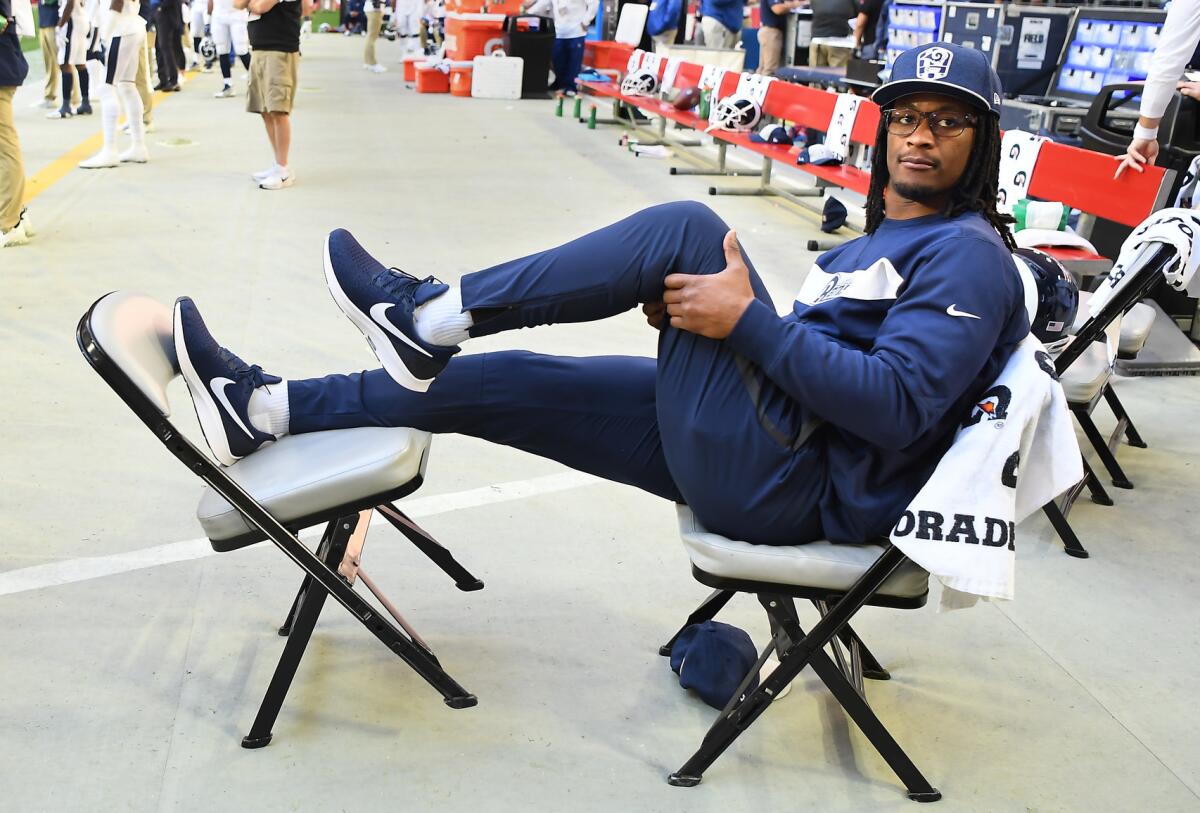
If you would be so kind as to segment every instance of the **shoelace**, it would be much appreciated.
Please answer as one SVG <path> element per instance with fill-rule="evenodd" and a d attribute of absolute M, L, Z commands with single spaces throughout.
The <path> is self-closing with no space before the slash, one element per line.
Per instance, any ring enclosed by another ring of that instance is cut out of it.
<path fill-rule="evenodd" d="M 268 384 L 265 380 L 266 373 L 260 365 L 249 365 L 237 356 L 225 348 L 220 348 L 219 354 L 221 359 L 228 367 L 232 371 L 234 380 L 239 381 L 247 378 L 251 383 L 253 388 L 268 387 L 268 392 L 270 392 Z"/>
<path fill-rule="evenodd" d="M 416 290 L 421 284 L 437 284 L 441 282 L 431 275 L 423 279 L 395 267 L 390 267 L 376 276 L 376 284 L 387 293 L 397 296 L 411 308 Z"/>

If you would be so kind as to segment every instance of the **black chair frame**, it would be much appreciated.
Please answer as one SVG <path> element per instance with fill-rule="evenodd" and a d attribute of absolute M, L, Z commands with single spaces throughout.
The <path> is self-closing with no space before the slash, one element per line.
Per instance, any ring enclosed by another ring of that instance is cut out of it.
<path fill-rule="evenodd" d="M 109 356 L 95 338 L 91 328 L 92 312 L 103 296 L 82 316 L 76 331 L 77 344 L 89 364 L 156 437 L 183 464 L 240 512 L 255 530 L 243 536 L 213 545 L 217 551 L 232 550 L 267 538 L 305 573 L 301 588 L 279 633 L 289 637 L 250 734 L 242 740 L 243 747 L 256 748 L 269 744 L 272 728 L 326 598 L 331 596 L 356 618 L 365 628 L 442 695 L 446 705 L 457 710 L 477 705 L 477 698 L 461 687 L 442 667 L 430 648 L 412 633 L 401 630 L 353 589 L 351 582 L 336 571 L 359 520 L 359 511 L 373 507 L 446 572 L 461 590 L 480 590 L 484 584 L 461 566 L 445 548 L 389 503 L 419 487 L 420 477 L 385 496 L 369 498 L 291 523 L 286 528 L 224 471 L 196 448 L 171 422 Z M 309 550 L 295 535 L 295 530 L 327 522 L 326 528 L 316 553 Z"/>
<path fill-rule="evenodd" d="M 846 592 L 840 592 L 792 585 L 725 579 L 693 566 L 693 575 L 700 582 L 716 589 L 659 651 L 668 656 L 679 635 L 689 625 L 711 619 L 739 592 L 755 595 L 770 619 L 773 637 L 731 700 L 705 735 L 699 749 L 667 779 L 672 786 L 687 787 L 698 785 L 705 772 L 805 668 L 810 665 L 835 698 L 905 785 L 910 800 L 933 803 L 941 798 L 940 792 L 931 785 L 868 705 L 861 679 L 887 680 L 891 676 L 867 648 L 850 625 L 851 618 L 865 605 L 913 609 L 925 605 L 927 593 L 908 599 L 877 594 L 879 589 L 908 558 L 886 540 L 879 540 L 885 551 Z M 808 633 L 801 629 L 794 598 L 811 600 L 822 616 Z M 773 651 L 778 656 L 779 666 L 751 692 L 746 690 Z M 843 655 L 839 642 L 849 648 L 849 656 Z M 827 645 L 833 650 L 833 658 L 824 650 Z"/>
<path fill-rule="evenodd" d="M 1100 312 L 1086 321 L 1069 344 L 1055 360 L 1055 372 L 1060 376 L 1096 341 L 1104 341 L 1106 329 L 1112 321 L 1127 312 L 1148 295 L 1163 281 L 1163 269 L 1176 257 L 1174 248 L 1160 244 L 1151 244 L 1143 249 L 1126 272 L 1136 274 L 1137 278 L 1127 284 L 1103 305 Z M 1132 446 L 1144 449 L 1146 445 L 1110 384 L 1106 382 L 1100 393 L 1087 405 L 1072 406 L 1071 410 L 1110 476 L 1114 485 L 1121 488 L 1132 488 L 1132 484 L 1117 462 L 1114 453 L 1123 436 Z M 1067 554 L 1086 559 L 1088 555 L 1066 518 L 1075 501 L 1086 486 L 1094 503 L 1111 506 L 1113 502 L 1088 463 L 1084 458 L 1084 478 L 1058 500 L 1044 505 L 1043 510 L 1063 542 Z M 1090 414 L 1101 399 L 1106 401 L 1118 421 L 1113 433 L 1106 440 L 1092 419 Z"/>

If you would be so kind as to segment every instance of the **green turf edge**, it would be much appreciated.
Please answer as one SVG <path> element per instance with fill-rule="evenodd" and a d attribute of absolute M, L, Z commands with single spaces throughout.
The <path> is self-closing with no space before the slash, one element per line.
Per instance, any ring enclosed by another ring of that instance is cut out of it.
<path fill-rule="evenodd" d="M 38 50 L 40 47 L 38 38 L 32 37 L 21 37 L 21 50 L 24 52 L 30 52 Z"/>

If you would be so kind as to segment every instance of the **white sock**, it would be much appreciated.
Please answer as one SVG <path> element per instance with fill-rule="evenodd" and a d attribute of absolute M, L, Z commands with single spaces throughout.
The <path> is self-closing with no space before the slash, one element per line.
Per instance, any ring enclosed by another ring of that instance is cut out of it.
<path fill-rule="evenodd" d="M 288 434 L 290 418 L 290 407 L 288 399 L 288 383 L 286 379 L 280 383 L 256 388 L 251 395 L 248 406 L 248 415 L 251 425 L 260 431 L 279 437 Z"/>
<path fill-rule="evenodd" d="M 144 126 L 143 121 L 144 109 L 141 99 L 133 82 L 119 82 L 117 89 L 124 107 L 127 120 L 129 124 L 132 143 L 135 148 L 144 147 Z"/>
<path fill-rule="evenodd" d="M 101 118 L 104 144 L 103 151 L 108 154 L 115 154 L 116 140 L 116 126 L 120 111 L 117 96 L 113 86 L 106 83 L 101 86 Z"/>
<path fill-rule="evenodd" d="M 460 289 L 452 285 L 448 291 L 418 307 L 414 313 L 415 326 L 419 337 L 424 341 L 430 344 L 445 346 L 456 346 L 469 338 L 469 328 L 474 324 L 471 314 L 463 309 Z"/>

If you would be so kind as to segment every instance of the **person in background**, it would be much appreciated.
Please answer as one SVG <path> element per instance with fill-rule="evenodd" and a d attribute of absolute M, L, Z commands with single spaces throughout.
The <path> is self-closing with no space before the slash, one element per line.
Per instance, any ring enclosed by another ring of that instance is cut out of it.
<path fill-rule="evenodd" d="M 366 40 L 364 48 L 364 68 L 374 73 L 386 73 L 387 68 L 378 63 L 376 56 L 376 44 L 381 31 L 385 4 L 385 0 L 367 0 L 364 7 L 367 21 L 367 27 Z"/>
<path fill-rule="evenodd" d="M 0 248 L 22 245 L 33 236 L 23 209 L 25 178 L 20 146 L 13 118 L 13 99 L 17 88 L 23 84 L 28 72 L 28 65 L 23 55 L 10 0 L 0 0 Z"/>
<path fill-rule="evenodd" d="M 781 64 L 786 15 L 793 10 L 807 5 L 809 0 L 760 0 L 760 27 L 758 31 L 759 55 L 759 63 L 757 73 L 770 76 L 778 70 Z"/>
<path fill-rule="evenodd" d="M 180 41 L 182 37 L 182 10 L 180 0 L 159 0 L 155 17 L 155 22 L 157 33 L 157 44 L 155 49 L 159 81 L 154 89 L 169 92 L 176 92 L 180 91 L 179 72 L 183 65 L 182 60 L 177 61 L 179 55 L 176 50 L 181 48 Z"/>
<path fill-rule="evenodd" d="M 1158 127 L 1187 65 L 1200 43 L 1200 0 L 1173 0 L 1163 25 L 1157 46 L 1154 51 L 1141 99 L 1139 119 L 1130 143 L 1116 170 L 1114 177 L 1119 177 L 1127 168 L 1142 173 L 1142 164 L 1154 165 L 1159 152 Z M 1192 88 L 1184 86 L 1184 95 L 1193 95 Z"/>
<path fill-rule="evenodd" d="M 837 47 L 818 41 L 823 38 L 842 38 L 850 36 L 849 20 L 856 17 L 855 0 L 809 0 L 813 12 L 812 31 L 813 42 L 809 46 L 809 66 L 844 66 L 848 63 L 850 52 L 849 48 Z"/>
<path fill-rule="evenodd" d="M 744 20 L 744 0 L 701 0 L 700 9 L 702 17 L 701 28 L 705 47 L 731 49 L 737 45 Z"/>
<path fill-rule="evenodd" d="M 575 95 L 576 79 L 581 69 L 587 31 L 597 13 L 598 0 L 534 0 L 523 5 L 529 14 L 553 17 L 556 38 L 552 55 L 552 63 L 555 79 L 550 87 L 550 91 L 561 91 L 567 95 Z"/>
<path fill-rule="evenodd" d="M 646 32 L 656 44 L 667 46 L 675 43 L 678 30 L 678 24 L 682 7 L 682 0 L 652 0 L 649 7 L 646 28 Z"/>
<path fill-rule="evenodd" d="M 60 119 L 69 118 L 76 114 L 89 115 L 93 113 L 89 100 L 89 77 L 86 65 L 86 54 L 91 32 L 87 11 L 82 0 L 66 0 L 61 10 L 58 28 L 58 60 L 61 64 L 61 76 L 63 95 L 62 108 L 47 114 L 47 118 Z M 70 103 L 71 96 L 79 96 L 82 100 L 78 107 L 73 110 Z"/>
<path fill-rule="evenodd" d="M 53 110 L 57 105 L 58 90 L 60 79 L 57 55 L 57 28 L 59 20 L 59 11 L 58 0 L 43 0 L 38 5 L 38 17 L 39 39 L 45 71 L 45 84 L 43 100 L 32 106 Z"/>
<path fill-rule="evenodd" d="M 864 58 L 872 58 L 874 54 L 874 46 L 877 36 L 877 28 L 885 0 L 854 0 L 858 12 L 855 18 L 854 31 L 854 53 L 861 53 Z"/>
<path fill-rule="evenodd" d="M 249 13 L 246 9 L 235 9 L 232 0 L 208 0 L 208 10 L 210 17 L 210 31 L 218 58 L 222 80 L 222 89 L 213 94 L 215 98 L 229 98 L 234 96 L 232 77 L 233 54 L 236 55 L 248 75 L 251 63 L 249 33 L 248 35 Z"/>
<path fill-rule="evenodd" d="M 106 81 L 101 90 L 101 117 L 103 145 L 99 152 L 78 164 L 82 169 L 104 169 L 116 167 L 121 163 L 143 164 L 150 160 L 144 137 L 142 101 L 135 84 L 139 61 L 144 55 L 146 32 L 145 22 L 141 15 L 141 5 L 135 0 L 112 0 L 102 17 L 101 29 L 104 48 Z M 123 110 L 129 122 L 130 146 L 125 152 L 117 153 L 116 125 Z"/>
<path fill-rule="evenodd" d="M 301 19 L 311 6 L 306 0 L 233 0 L 234 9 L 246 9 L 257 17 L 249 22 L 249 34 L 252 51 L 247 103 L 247 112 L 261 114 L 276 163 L 269 169 L 252 175 L 262 190 L 277 190 L 292 186 L 296 177 L 288 165 L 291 139 L 291 114 L 298 81 L 298 72 Z"/>

